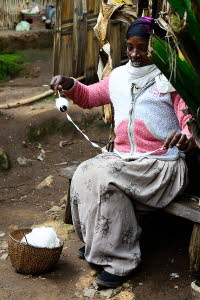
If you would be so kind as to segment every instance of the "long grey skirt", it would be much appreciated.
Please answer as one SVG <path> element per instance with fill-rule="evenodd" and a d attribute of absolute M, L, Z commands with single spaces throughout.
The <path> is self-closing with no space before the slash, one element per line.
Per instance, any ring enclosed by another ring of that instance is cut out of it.
<path fill-rule="evenodd" d="M 110 273 L 122 276 L 126 275 L 136 268 L 140 262 L 141 258 L 139 239 L 141 231 L 136 219 L 135 210 L 140 206 L 147 209 L 157 209 L 162 208 L 169 204 L 176 196 L 184 190 L 187 185 L 187 168 L 184 159 L 180 158 L 173 161 L 164 161 L 155 159 L 143 158 L 130 161 L 123 160 L 117 155 L 113 153 L 105 153 L 97 156 L 82 163 L 78 168 L 73 176 L 71 188 L 71 204 L 73 223 L 77 234 L 84 243 L 86 248 L 85 257 L 87 261 L 94 264 L 103 266 L 104 270 Z"/>

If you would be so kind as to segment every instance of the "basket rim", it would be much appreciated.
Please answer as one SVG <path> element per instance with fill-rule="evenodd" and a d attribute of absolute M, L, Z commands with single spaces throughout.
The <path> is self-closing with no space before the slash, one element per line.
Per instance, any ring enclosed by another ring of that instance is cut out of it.
<path fill-rule="evenodd" d="M 20 241 L 16 239 L 12 236 L 13 233 L 18 232 L 28 231 L 32 232 L 33 229 L 31 228 L 24 228 L 26 229 L 21 229 L 15 230 L 10 233 L 9 234 L 9 238 L 15 242 L 16 242 L 23 245 L 28 246 L 35 249 L 44 249 L 49 250 L 58 249 L 62 247 L 63 247 L 64 243 L 63 239 L 61 238 L 59 238 L 61 237 L 57 235 L 57 236 L 60 240 L 61 245 L 57 247 L 52 248 L 42 247 L 37 247 L 30 244 L 24 243 L 23 243 Z"/>

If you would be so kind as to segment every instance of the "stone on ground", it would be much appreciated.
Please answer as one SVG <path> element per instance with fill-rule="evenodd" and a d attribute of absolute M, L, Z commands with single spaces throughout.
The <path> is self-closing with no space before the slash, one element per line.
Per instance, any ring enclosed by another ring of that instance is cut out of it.
<path fill-rule="evenodd" d="M 24 157 L 19 157 L 18 156 L 17 161 L 20 167 L 21 166 L 22 167 L 31 166 L 32 164 L 31 160 L 27 159 Z"/>
<path fill-rule="evenodd" d="M 53 176 L 51 175 L 49 176 L 36 187 L 36 189 L 40 189 L 45 188 L 47 187 L 52 188 L 53 182 Z"/>

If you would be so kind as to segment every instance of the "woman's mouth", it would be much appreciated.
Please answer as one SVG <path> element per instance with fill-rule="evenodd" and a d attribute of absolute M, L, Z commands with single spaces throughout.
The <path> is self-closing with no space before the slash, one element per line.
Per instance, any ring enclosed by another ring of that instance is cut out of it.
<path fill-rule="evenodd" d="M 142 64 L 142 62 L 140 61 L 131 61 L 132 65 L 132 66 L 136 67 L 140 67 Z"/>

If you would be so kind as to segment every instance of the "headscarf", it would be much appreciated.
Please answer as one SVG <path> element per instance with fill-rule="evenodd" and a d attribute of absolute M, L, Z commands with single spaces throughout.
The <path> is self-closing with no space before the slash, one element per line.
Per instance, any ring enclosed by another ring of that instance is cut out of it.
<path fill-rule="evenodd" d="M 138 68 L 133 67 L 129 61 L 127 64 L 127 70 L 129 74 L 129 79 L 138 87 L 136 88 L 141 88 L 145 86 L 150 81 L 155 78 L 156 84 L 158 89 L 160 93 L 165 93 L 175 91 L 175 90 L 171 84 L 161 72 L 154 64 Z M 148 40 L 153 32 L 157 35 L 162 39 L 166 36 L 166 31 L 159 27 L 159 26 L 154 18 L 146 17 L 141 17 L 132 23 L 128 29 L 126 38 L 128 39 L 133 36 L 137 36 L 142 37 Z"/>
<path fill-rule="evenodd" d="M 151 34 L 154 32 L 161 38 L 162 38 L 165 36 L 166 32 L 161 28 L 159 26 L 156 21 L 156 19 L 148 17 L 141 17 L 132 23 L 128 29 L 126 37 L 128 39 L 133 36 L 137 36 L 142 37 L 146 39 L 149 39 Z"/>

